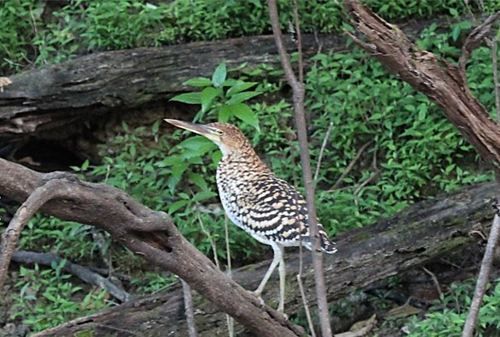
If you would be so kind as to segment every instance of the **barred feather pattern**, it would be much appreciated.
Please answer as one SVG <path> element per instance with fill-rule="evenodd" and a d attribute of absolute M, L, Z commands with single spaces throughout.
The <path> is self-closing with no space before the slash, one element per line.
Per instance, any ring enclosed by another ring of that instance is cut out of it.
<path fill-rule="evenodd" d="M 276 177 L 272 172 L 259 158 L 249 143 L 246 139 L 241 150 L 237 152 L 224 155 L 217 168 L 217 184 L 221 200 L 226 213 L 233 223 L 246 231 L 261 243 L 268 244 L 276 242 L 284 246 L 297 246 L 302 245 L 311 251 L 312 245 L 308 220 L 308 214 L 306 201 L 296 189 L 283 180 Z M 321 250 L 327 253 L 332 254 L 336 252 L 335 244 L 329 239 L 322 225 L 318 223 Z"/>

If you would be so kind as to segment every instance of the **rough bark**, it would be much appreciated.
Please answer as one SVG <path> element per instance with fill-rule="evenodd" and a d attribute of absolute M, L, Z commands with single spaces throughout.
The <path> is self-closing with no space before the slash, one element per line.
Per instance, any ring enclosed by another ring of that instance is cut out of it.
<path fill-rule="evenodd" d="M 357 43 L 376 58 L 392 73 L 397 75 L 438 104 L 449 121 L 455 126 L 468 142 L 472 144 L 483 159 L 495 165 L 500 171 L 500 126 L 490 117 L 488 112 L 485 108 L 472 94 L 467 85 L 465 70 L 466 56 L 460 60 L 460 64 L 456 65 L 438 57 L 432 53 L 418 48 L 397 26 L 388 23 L 355 0 L 344 0 L 358 32 L 364 36 L 367 42 L 352 36 Z M 464 46 L 464 55 L 471 52 L 467 47 L 475 44 L 469 43 Z"/>
<path fill-rule="evenodd" d="M 333 256 L 325 256 L 325 272 L 328 296 L 329 300 L 338 299 L 354 290 L 368 286 L 376 281 L 392 276 L 441 256 L 446 256 L 453 251 L 474 241 L 474 237 L 469 234 L 472 230 L 482 229 L 487 231 L 492 219 L 491 200 L 497 190 L 493 182 L 469 187 L 447 196 L 419 203 L 391 218 L 370 226 L 345 233 L 337 237 L 339 252 Z M 183 314 L 183 299 L 181 287 L 177 286 L 167 292 L 139 299 L 63 325 L 38 334 L 33 337 L 57 337 L 70 336 L 77 332 L 92 331 L 94 337 L 110 335 L 113 327 L 125 327 L 137 335 L 152 337 L 169 335 L 187 336 L 187 329 Z M 195 318 L 199 336 L 227 336 L 224 315 L 212 304 L 198 296 L 194 297 Z M 293 314 L 302 310 L 302 304 L 295 276 L 299 267 L 299 258 L 297 253 L 288 253 L 287 258 L 287 300 L 285 308 L 288 314 Z M 234 279 L 245 288 L 254 289 L 264 274 L 270 261 L 265 261 L 260 263 L 233 270 Z M 304 258 L 304 286 L 307 298 L 311 300 L 315 298 L 314 279 L 310 255 Z M 269 282 L 268 291 L 264 293 L 264 299 L 273 306 L 277 305 L 279 295 L 278 278 L 276 274 Z M 242 325 L 236 325 L 236 333 L 240 334 L 243 330 Z"/>
<path fill-rule="evenodd" d="M 101 118 L 111 112 L 121 114 L 127 109 L 141 106 L 153 102 L 163 102 L 174 94 L 188 90 L 182 83 L 189 78 L 209 75 L 220 62 L 224 61 L 230 66 L 238 66 L 244 63 L 252 66 L 264 63 L 279 64 L 273 35 L 229 39 L 221 41 L 201 42 L 155 48 L 144 48 L 96 53 L 81 57 L 62 63 L 24 72 L 10 77 L 12 83 L 0 93 L 0 138 L 9 138 L 27 135 L 41 135 L 61 138 L 69 133 L 77 133 L 82 122 Z M 339 34 L 319 35 L 305 34 L 302 39 L 302 47 L 306 56 L 314 53 L 318 50 L 346 50 L 346 39 Z M 416 21 L 405 25 L 405 32 L 415 37 L 421 29 L 432 22 L 448 24 L 449 20 Z M 288 52 L 295 51 L 295 44 L 290 40 L 290 36 L 284 36 L 285 47 Z M 56 129 L 63 132 L 49 132 Z M 76 127 L 68 129 L 68 124 Z"/>
<path fill-rule="evenodd" d="M 251 66 L 267 63 L 275 63 L 276 52 L 272 36 L 257 36 L 209 42 L 200 42 L 156 48 L 145 48 L 105 52 L 87 55 L 57 65 L 53 65 L 18 74 L 10 77 L 12 83 L 0 93 L 0 136 L 11 136 L 17 134 L 33 134 L 38 131 L 56 128 L 93 116 L 98 116 L 122 108 L 138 107 L 148 102 L 163 100 L 188 89 L 183 82 L 190 78 L 209 75 L 218 64 L 224 61 L 230 66 L 234 67 L 246 63 Z M 340 39 L 336 34 L 319 37 L 319 43 L 329 49 L 340 45 Z M 319 48 L 313 35 L 308 35 L 304 40 L 304 50 L 310 54 Z M 288 50 L 293 50 L 295 44 L 288 38 L 286 45 Z"/>
<path fill-rule="evenodd" d="M 58 198 L 49 201 L 40 209 L 46 213 L 67 220 L 71 220 L 99 227 L 109 232 L 115 240 L 152 263 L 176 274 L 189 283 L 191 287 L 215 304 L 219 310 L 226 312 L 257 336 L 273 336 L 294 337 L 303 335 L 303 329 L 291 323 L 281 314 L 260 302 L 256 297 L 220 272 L 213 263 L 193 246 L 182 236 L 168 216 L 162 212 L 155 212 L 140 204 L 122 191 L 107 185 L 90 183 L 79 181 L 76 176 L 60 172 L 41 174 L 0 158 L 0 194 L 14 200 L 23 201 L 39 186 L 53 179 L 57 179 L 64 184 Z M 123 330 L 123 321 L 115 330 Z"/>
<path fill-rule="evenodd" d="M 497 189 L 500 189 L 500 125 L 493 120 L 486 109 L 473 95 L 467 83 L 466 65 L 473 50 L 479 46 L 490 33 L 493 26 L 500 16 L 500 10 L 490 16 L 470 33 L 462 47 L 462 53 L 456 65 L 444 60 L 425 50 L 421 50 L 396 26 L 388 23 L 364 6 L 357 0 L 345 0 L 345 4 L 357 29 L 369 42 L 366 42 L 351 35 L 354 40 L 363 48 L 375 57 L 391 72 L 397 75 L 441 106 L 446 117 L 459 131 L 468 142 L 473 145 L 480 156 L 487 162 L 493 165 L 497 178 Z M 479 310 L 489 277 L 493 261 L 493 253 L 497 244 L 500 231 L 500 222 L 496 216 L 488 240 L 487 246 L 481 266 L 469 314 L 465 323 L 462 337 L 472 336 L 478 319 Z M 497 84 L 495 80 L 493 91 L 497 93 Z M 492 60 L 495 64 L 496 54 Z"/>

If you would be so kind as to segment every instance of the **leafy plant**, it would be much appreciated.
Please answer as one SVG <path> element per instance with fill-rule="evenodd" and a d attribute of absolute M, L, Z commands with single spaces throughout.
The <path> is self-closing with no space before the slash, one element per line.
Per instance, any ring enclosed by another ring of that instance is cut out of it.
<path fill-rule="evenodd" d="M 451 293 L 444 298 L 445 309 L 442 308 L 442 304 L 438 303 L 435 308 L 425 315 L 425 319 L 421 320 L 414 318 L 408 326 L 410 332 L 408 336 L 413 337 L 421 336 L 436 337 L 442 336 L 457 337 L 461 336 L 462 330 L 471 300 L 470 296 L 473 292 L 473 285 L 471 281 L 464 284 L 453 284 L 451 288 Z M 500 332 L 500 280 L 496 280 L 496 286 L 492 287 L 488 293 L 483 299 L 484 303 L 480 310 L 479 319 L 475 336 L 491 336 L 493 331 Z"/>
<path fill-rule="evenodd" d="M 63 7 L 54 11 L 50 17 L 43 17 L 45 2 L 32 0 L 4 0 L 0 9 L 0 69 L 7 73 L 18 71 L 29 65 L 61 62 L 73 56 L 95 51 L 165 45 L 198 40 L 211 40 L 270 33 L 266 4 L 262 1 L 208 0 L 178 0 L 167 2 L 148 2 L 141 0 L 120 0 L 98 1 L 70 0 Z M 438 15 L 447 15 L 454 17 L 472 12 L 493 12 L 500 9 L 496 0 L 486 0 L 466 3 L 461 0 L 449 0 L 443 1 L 423 0 L 419 1 L 409 0 L 367 0 L 365 4 L 383 17 L 391 21 L 403 22 L 411 18 L 426 18 Z M 313 1 L 299 0 L 298 4 L 301 20 L 301 26 L 304 33 L 322 32 L 340 32 L 346 20 L 341 1 Z M 293 20 L 291 1 L 279 0 L 281 26 L 286 26 Z"/>
<path fill-rule="evenodd" d="M 70 319 L 86 313 L 91 313 L 108 305 L 106 297 L 107 295 L 105 291 L 93 289 L 85 294 L 80 286 L 76 286 L 69 280 L 71 275 L 67 274 L 62 271 L 65 261 L 61 261 L 61 264 L 54 264 L 51 269 L 40 269 L 36 264 L 32 269 L 20 266 L 20 277 L 15 286 L 19 292 L 19 296 L 14 297 L 15 302 L 11 319 L 22 319 L 24 324 L 29 325 L 33 331 L 40 331 L 64 322 Z M 78 294 L 81 300 L 74 299 Z"/>

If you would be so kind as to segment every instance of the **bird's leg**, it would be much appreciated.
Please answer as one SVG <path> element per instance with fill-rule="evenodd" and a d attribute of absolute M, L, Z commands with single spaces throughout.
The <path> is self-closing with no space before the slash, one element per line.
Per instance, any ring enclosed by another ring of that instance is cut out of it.
<path fill-rule="evenodd" d="M 260 297 L 264 289 L 264 288 L 273 272 L 282 258 L 282 255 L 281 250 L 277 244 L 273 243 L 271 245 L 273 249 L 274 253 L 273 260 L 261 282 L 257 289 L 254 292 L 256 296 Z"/>
<path fill-rule="evenodd" d="M 284 257 L 284 249 L 282 246 L 278 246 L 280 253 L 279 275 L 280 287 L 280 298 L 278 308 L 277 310 L 282 313 L 284 313 L 285 289 L 285 287 L 286 281 L 285 283 L 286 273 L 286 269 Z"/>

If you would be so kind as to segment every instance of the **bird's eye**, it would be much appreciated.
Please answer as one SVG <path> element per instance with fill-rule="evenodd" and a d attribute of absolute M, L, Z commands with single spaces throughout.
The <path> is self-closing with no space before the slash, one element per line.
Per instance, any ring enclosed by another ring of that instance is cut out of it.
<path fill-rule="evenodd" d="M 215 130 L 215 131 L 218 135 L 222 135 L 224 132 L 222 130 L 218 129 Z"/>

